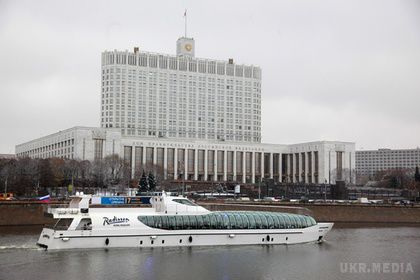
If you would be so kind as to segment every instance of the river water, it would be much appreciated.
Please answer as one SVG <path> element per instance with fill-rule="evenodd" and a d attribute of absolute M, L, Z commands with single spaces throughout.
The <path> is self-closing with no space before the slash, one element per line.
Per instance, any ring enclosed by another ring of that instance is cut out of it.
<path fill-rule="evenodd" d="M 233 246 L 180 248 L 130 249 L 47 251 L 37 248 L 35 243 L 41 228 L 18 228 L 0 228 L 0 279 L 63 279 L 175 279 L 195 279 L 199 280 L 214 279 L 349 279 L 420 279 L 420 227 L 337 227 L 332 230 L 323 244 L 317 244 L 250 246 Z"/>

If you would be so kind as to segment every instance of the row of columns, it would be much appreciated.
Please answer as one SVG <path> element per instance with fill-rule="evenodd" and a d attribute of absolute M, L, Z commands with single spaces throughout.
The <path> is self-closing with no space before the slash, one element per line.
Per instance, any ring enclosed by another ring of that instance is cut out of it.
<path fill-rule="evenodd" d="M 324 183 L 319 180 L 320 176 L 319 157 L 318 152 L 314 151 L 310 151 L 308 152 L 303 152 L 286 154 L 286 173 L 283 179 L 283 182 L 298 183 Z"/>
<path fill-rule="evenodd" d="M 173 159 L 173 176 L 175 180 L 182 174 L 184 180 L 188 180 L 190 174 L 194 180 L 199 180 L 199 175 L 203 175 L 203 181 L 208 180 L 209 170 L 208 162 L 209 152 L 213 153 L 213 168 L 212 181 L 228 181 L 228 152 L 232 152 L 232 173 L 233 181 L 247 183 L 247 176 L 250 183 L 256 183 L 256 154 L 260 153 L 260 178 L 264 177 L 272 179 L 276 176 L 276 181 L 283 182 L 298 183 L 296 182 L 317 183 L 317 178 L 318 170 L 315 170 L 315 156 L 315 152 L 294 153 L 290 154 L 275 153 L 248 151 L 238 151 L 203 149 L 175 148 L 169 148 L 174 150 Z M 157 149 L 163 149 L 163 165 L 164 179 L 168 178 L 168 147 L 147 147 L 153 149 L 153 165 L 157 165 Z M 124 146 L 131 148 L 131 164 L 132 176 L 134 179 L 136 166 L 135 164 L 136 160 L 136 146 Z M 199 174 L 199 151 L 204 150 L 204 160 L 203 158 L 204 167 L 203 174 Z M 220 174 L 218 170 L 218 151 L 223 151 L 223 170 Z M 193 166 L 193 172 L 188 172 L 189 162 L 189 150 L 193 150 L 194 159 Z M 238 152 L 242 153 L 242 174 L 238 174 L 237 165 L 237 160 Z M 146 158 L 147 148 L 142 146 L 141 165 L 143 168 L 146 164 Z M 251 172 L 247 172 L 247 153 L 251 153 Z M 265 175 L 265 157 L 268 153 L 269 159 L 268 173 Z M 183 163 L 178 159 L 178 152 L 180 149 L 184 151 L 183 158 Z M 275 162 L 274 154 L 278 154 Z M 283 160 L 287 164 L 283 168 Z M 278 170 L 273 170 L 276 164 Z M 123 158 L 128 159 L 126 153 Z M 179 167 L 179 163 L 184 165 Z"/>

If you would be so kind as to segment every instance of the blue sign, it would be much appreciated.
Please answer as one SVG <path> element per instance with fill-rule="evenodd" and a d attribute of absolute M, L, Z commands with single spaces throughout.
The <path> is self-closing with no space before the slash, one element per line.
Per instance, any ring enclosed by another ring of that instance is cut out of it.
<path fill-rule="evenodd" d="M 118 204 L 125 204 L 125 198 L 123 197 L 101 197 L 101 204 L 105 205 Z"/>

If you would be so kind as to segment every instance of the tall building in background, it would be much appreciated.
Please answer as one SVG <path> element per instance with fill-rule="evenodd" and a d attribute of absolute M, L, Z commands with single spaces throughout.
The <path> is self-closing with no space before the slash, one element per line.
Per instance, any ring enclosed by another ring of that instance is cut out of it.
<path fill-rule="evenodd" d="M 178 138 L 243 142 L 261 142 L 261 69 L 257 66 L 237 64 L 231 59 L 223 61 L 195 57 L 195 39 L 182 37 L 177 40 L 176 55 L 146 52 L 134 47 L 134 52 L 122 51 L 106 51 L 102 53 L 101 121 L 101 128 L 120 128 L 123 136 L 133 136 L 163 138 Z"/>
<path fill-rule="evenodd" d="M 191 38 L 178 38 L 176 55 L 149 53 L 134 47 L 134 52 L 122 51 L 106 51 L 102 53 L 101 127 L 75 127 L 15 146 L 18 157 L 44 158 L 55 157 L 85 160 L 99 160 L 110 155 L 117 154 L 131 166 L 132 177 L 138 179 L 144 171 L 160 172 L 164 179 L 179 180 L 248 183 L 260 182 L 264 178 L 269 178 L 276 182 L 313 184 L 334 183 L 338 181 L 355 182 L 355 144 L 350 142 L 330 141 L 319 141 L 287 145 L 261 143 L 261 69 L 255 66 L 235 64 L 233 59 L 222 61 L 195 58 L 195 41 Z"/>

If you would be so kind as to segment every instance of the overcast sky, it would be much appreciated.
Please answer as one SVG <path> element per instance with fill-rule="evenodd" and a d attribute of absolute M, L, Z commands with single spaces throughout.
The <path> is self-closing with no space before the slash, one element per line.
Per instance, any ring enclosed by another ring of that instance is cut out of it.
<path fill-rule="evenodd" d="M 196 40 L 196 57 L 223 59 L 234 58 L 235 62 L 260 66 L 263 72 L 262 87 L 262 142 L 283 144 L 322 140 L 355 141 L 357 149 L 398 148 L 415 148 L 420 146 L 420 1 L 416 0 L 268 1 L 15 1 L 0 0 L 0 153 L 14 153 L 14 145 L 77 125 L 88 126 L 99 126 L 100 106 L 101 52 L 105 50 L 130 50 L 138 45 L 142 50 L 175 54 L 175 41 L 184 33 L 183 9 L 188 9 L 188 34 Z"/>

